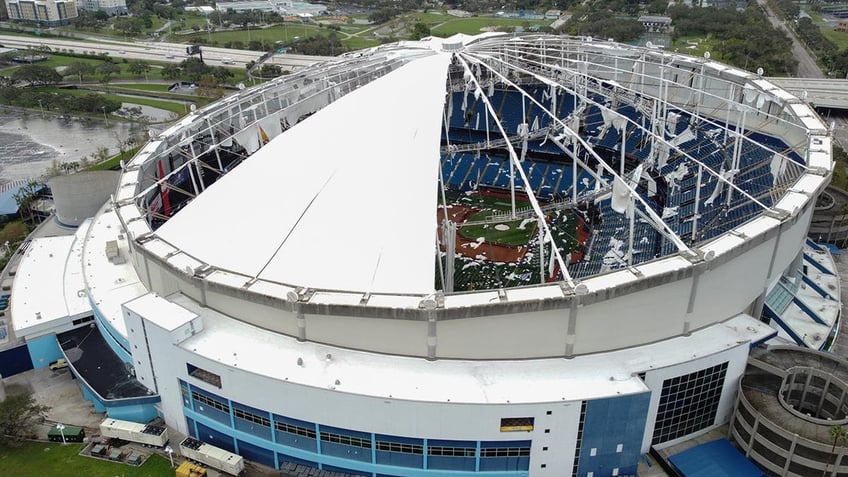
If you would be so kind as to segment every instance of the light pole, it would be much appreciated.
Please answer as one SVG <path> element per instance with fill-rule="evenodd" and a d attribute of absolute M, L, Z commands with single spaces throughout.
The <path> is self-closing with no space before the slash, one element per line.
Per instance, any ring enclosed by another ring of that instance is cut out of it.
<path fill-rule="evenodd" d="M 38 99 L 38 102 L 41 112 L 42 119 L 44 116 L 44 112 L 43 108 L 42 101 L 41 99 Z"/>
<path fill-rule="evenodd" d="M 169 445 L 164 448 L 165 451 L 169 456 L 172 469 L 174 467 L 173 454 L 173 448 Z"/>
<path fill-rule="evenodd" d="M 106 123 L 107 126 L 108 124 L 108 119 L 105 110 L 105 106 L 101 106 L 101 110 L 103 111 L 104 119 L 104 120 Z"/>
<path fill-rule="evenodd" d="M 59 423 L 56 424 L 56 430 L 57 428 L 60 432 L 62 438 L 62 442 L 64 446 L 66 443 L 66 441 L 64 433 L 65 426 L 63 424 Z"/>

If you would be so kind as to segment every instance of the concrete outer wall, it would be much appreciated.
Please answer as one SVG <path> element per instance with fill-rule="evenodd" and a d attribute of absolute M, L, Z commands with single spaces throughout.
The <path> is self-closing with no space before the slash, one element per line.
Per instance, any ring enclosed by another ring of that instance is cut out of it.
<path fill-rule="evenodd" d="M 739 397 L 729 432 L 731 437 L 745 454 L 750 459 L 773 475 L 796 477 L 803 477 L 810 475 L 835 477 L 848 474 L 848 461 L 845 457 L 848 450 L 840 444 L 832 454 L 832 445 L 813 441 L 799 436 L 764 417 L 746 397 L 744 392 L 738 390 Z M 753 447 L 758 444 L 787 459 L 782 466 L 757 452 Z M 811 451 L 826 458 L 820 460 L 803 457 L 804 454 L 810 455 Z M 823 440 L 829 440 L 828 431 L 829 426 L 823 425 L 821 435 Z M 786 441 L 781 444 L 763 433 L 782 437 Z"/>
<path fill-rule="evenodd" d="M 183 433 L 188 432 L 184 415 L 179 379 L 218 395 L 255 408 L 294 418 L 347 429 L 392 435 L 436 439 L 469 440 L 532 440 L 530 464 L 531 475 L 557 477 L 571 474 L 581 405 L 580 401 L 514 405 L 494 404 L 490 405 L 404 401 L 388 397 L 355 395 L 333 390 L 309 387 L 256 375 L 196 355 L 172 344 L 172 338 L 169 333 L 146 322 L 146 337 L 158 389 L 162 398 L 161 409 L 166 422 Z M 500 419 L 504 417 L 535 417 L 535 427 L 533 432 L 499 432 Z M 187 375 L 186 362 L 222 376 L 222 388 L 218 389 Z M 146 338 L 140 335 L 138 341 L 141 355 L 149 354 L 142 347 Z M 320 456 L 314 455 L 311 460 L 321 461 Z"/>
<path fill-rule="evenodd" d="M 435 343 L 435 358 L 480 359 L 509 359 L 566 356 L 601 352 L 630 347 L 675 337 L 728 319 L 749 308 L 772 280 L 794 260 L 802 246 L 813 209 L 811 200 L 798 215 L 759 235 L 745 238 L 744 242 L 710 260 L 658 276 L 641 279 L 625 286 L 611 286 L 585 295 L 542 300 L 505 302 L 484 306 L 437 310 L 433 315 L 435 323 L 428 323 L 426 311 L 414 309 L 380 309 L 364 306 L 340 307 L 299 304 L 304 313 L 300 331 L 292 304 L 282 299 L 210 283 L 175 269 L 143 249 L 136 247 L 133 259 L 140 278 L 147 288 L 163 297 L 179 291 L 206 306 L 265 329 L 295 337 L 302 331 L 304 339 L 340 347 L 392 354 L 427 357 L 428 337 L 432 331 L 431 343 Z M 609 278 L 601 276 L 584 280 L 590 287 Z M 626 269 L 617 273 L 632 276 Z"/>
<path fill-rule="evenodd" d="M 533 477 L 570 475 L 574 461 L 580 415 L 581 401 L 516 404 L 473 404 L 442 402 L 405 401 L 383 396 L 354 395 L 337 390 L 311 387 L 261 376 L 202 357 L 180 347 L 174 333 L 166 331 L 125 308 L 128 329 L 134 330 L 130 335 L 139 378 L 160 393 L 162 415 L 169 424 L 184 433 L 188 432 L 178 380 L 182 380 L 225 398 L 259 409 L 302 420 L 359 431 L 420 438 L 460 440 L 532 440 L 529 475 Z M 686 374 L 725 361 L 730 362 L 721 402 L 715 424 L 725 423 L 731 411 L 738 376 L 744 368 L 747 355 L 747 344 L 724 352 L 649 372 L 647 382 L 652 389 L 646 419 L 647 438 L 627 442 L 626 446 L 641 446 L 639 452 L 644 453 L 648 449 L 663 379 Z M 500 419 L 505 417 L 535 417 L 535 426 L 532 432 L 499 432 Z M 221 376 L 223 386 L 219 389 L 188 375 L 186 362 Z M 320 455 L 302 455 L 307 459 L 321 461 Z M 610 435 L 621 437 L 622 429 L 610 430 Z M 360 465 L 351 461 L 351 468 Z M 614 399 L 622 396 L 607 396 Z"/>
<path fill-rule="evenodd" d="M 62 224 L 75 227 L 80 225 L 87 218 L 94 217 L 102 206 L 115 191 L 120 179 L 120 173 L 116 171 L 92 171 L 54 177 L 50 179 L 48 183 L 53 193 L 57 219 Z"/>
<path fill-rule="evenodd" d="M 523 404 L 475 404 L 397 400 L 383 396 L 354 395 L 337 390 L 311 387 L 261 376 L 200 356 L 178 346 L 174 334 L 156 326 L 125 308 L 128 328 L 134 330 L 130 336 L 139 379 L 158 391 L 162 399 L 161 412 L 168 424 L 186 433 L 187 429 L 178 380 L 182 380 L 225 398 L 259 409 L 302 420 L 359 431 L 419 438 L 461 440 L 531 440 L 530 477 L 570 475 L 574 461 L 580 415 L 581 401 L 571 401 Z M 628 441 L 627 446 L 636 445 L 643 454 L 649 447 L 663 380 L 697 371 L 725 361 L 729 363 L 718 412 L 713 427 L 727 422 L 732 410 L 739 375 L 743 372 L 747 357 L 747 343 L 726 351 L 648 372 L 645 380 L 650 392 L 644 424 L 645 434 L 634 442 Z M 506 417 L 535 417 L 534 431 L 516 433 L 499 431 L 500 419 Z M 219 389 L 188 375 L 186 362 L 221 376 L 223 386 Z M 622 429 L 610 429 L 610 435 L 621 439 L 626 423 L 621 422 Z M 320 455 L 304 456 L 305 459 L 321 461 Z M 605 396 L 598 399 L 617 398 L 622 396 Z"/>

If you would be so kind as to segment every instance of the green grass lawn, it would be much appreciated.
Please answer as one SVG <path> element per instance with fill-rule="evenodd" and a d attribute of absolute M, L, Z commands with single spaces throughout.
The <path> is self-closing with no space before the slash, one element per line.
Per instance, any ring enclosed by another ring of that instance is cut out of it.
<path fill-rule="evenodd" d="M 251 27 L 249 31 L 247 29 L 239 30 L 235 30 L 217 31 L 209 33 L 198 33 L 190 35 L 187 37 L 180 37 L 179 41 L 189 42 L 195 39 L 207 41 L 211 38 L 212 42 L 217 42 L 218 45 L 222 45 L 228 42 L 239 41 L 246 45 L 251 41 L 267 41 L 274 42 L 279 41 L 284 43 L 291 42 L 296 36 L 302 39 L 320 34 L 326 34 L 330 31 L 314 25 L 292 24 L 287 24 L 283 25 L 276 25 L 266 28 L 257 28 Z"/>
<path fill-rule="evenodd" d="M 843 49 L 848 48 L 848 32 L 839 32 L 834 30 L 823 18 L 820 12 L 817 12 L 809 9 L 804 11 L 810 15 L 814 23 L 818 25 L 823 35 L 835 44 L 840 50 Z"/>
<path fill-rule="evenodd" d="M 140 83 L 131 84 L 129 83 L 123 83 L 118 86 L 124 89 L 131 89 L 143 91 L 156 92 L 163 93 L 167 93 L 170 86 L 170 84 L 162 84 Z"/>
<path fill-rule="evenodd" d="M 537 221 L 533 220 L 526 224 L 523 230 L 520 226 L 524 220 L 507 221 L 498 223 L 464 225 L 459 230 L 460 235 L 473 241 L 482 236 L 489 243 L 511 246 L 519 246 L 526 245 L 536 231 Z M 487 220 L 491 214 L 491 210 L 484 210 L 474 214 L 468 218 L 468 222 Z M 505 230 L 497 230 L 500 228 L 505 228 Z"/>
<path fill-rule="evenodd" d="M 352 50 L 357 50 L 376 46 L 380 44 L 380 42 L 376 40 L 371 39 L 358 36 L 341 39 L 341 43 Z"/>
<path fill-rule="evenodd" d="M 181 116 L 186 113 L 187 106 L 181 103 L 153 98 L 134 96 L 128 96 L 112 93 L 105 93 L 107 98 L 121 102 L 149 106 L 173 112 Z M 56 88 L 51 88 L 50 91 L 60 94 L 65 94 L 75 96 L 91 95 L 92 91 L 84 89 L 73 90 Z"/>
<path fill-rule="evenodd" d="M 166 477 L 174 475 L 168 460 L 158 455 L 152 455 L 142 466 L 137 467 L 80 456 L 78 454 L 83 447 L 82 443 L 65 445 L 50 443 L 24 443 L 21 447 L 0 450 L 0 476 L 29 477 L 60 476 L 99 477 L 113 477 L 117 475 L 124 477 Z"/>
<path fill-rule="evenodd" d="M 526 20 L 506 18 L 490 17 L 480 17 L 460 18 L 450 17 L 440 18 L 434 23 L 438 23 L 431 30 L 432 35 L 448 37 L 457 33 L 474 34 L 480 33 L 484 27 L 522 27 L 526 29 L 535 25 L 546 26 L 550 25 L 551 20 Z"/>

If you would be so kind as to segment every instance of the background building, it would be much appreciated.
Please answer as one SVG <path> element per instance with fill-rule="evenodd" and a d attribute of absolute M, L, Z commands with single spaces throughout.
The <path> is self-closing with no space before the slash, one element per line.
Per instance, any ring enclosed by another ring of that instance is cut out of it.
<path fill-rule="evenodd" d="M 95 11 L 103 11 L 111 16 L 126 15 L 128 12 L 126 0 L 81 0 L 77 3 L 80 10 Z"/>
<path fill-rule="evenodd" d="M 5 0 L 9 19 L 13 21 L 20 21 L 36 23 L 46 26 L 56 26 L 69 24 L 70 20 L 78 16 L 76 4 L 75 0 Z"/>

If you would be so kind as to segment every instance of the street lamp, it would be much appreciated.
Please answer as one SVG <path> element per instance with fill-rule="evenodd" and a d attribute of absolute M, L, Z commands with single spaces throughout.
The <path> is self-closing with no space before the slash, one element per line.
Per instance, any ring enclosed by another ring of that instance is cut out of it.
<path fill-rule="evenodd" d="M 44 116 L 44 112 L 43 108 L 42 101 L 41 99 L 38 99 L 38 102 L 41 112 L 42 119 Z"/>
<path fill-rule="evenodd" d="M 101 106 L 101 110 L 103 111 L 104 119 L 104 120 L 106 123 L 107 126 L 108 124 L 108 119 L 105 110 L 105 106 Z"/>
<path fill-rule="evenodd" d="M 57 423 L 55 427 L 59 430 L 62 438 L 62 442 L 64 446 L 66 443 L 66 441 L 64 433 L 65 426 L 62 424 L 61 423 Z"/>
<path fill-rule="evenodd" d="M 169 456 L 172 469 L 174 467 L 173 454 L 173 448 L 169 445 L 164 448 L 164 450 Z"/>

